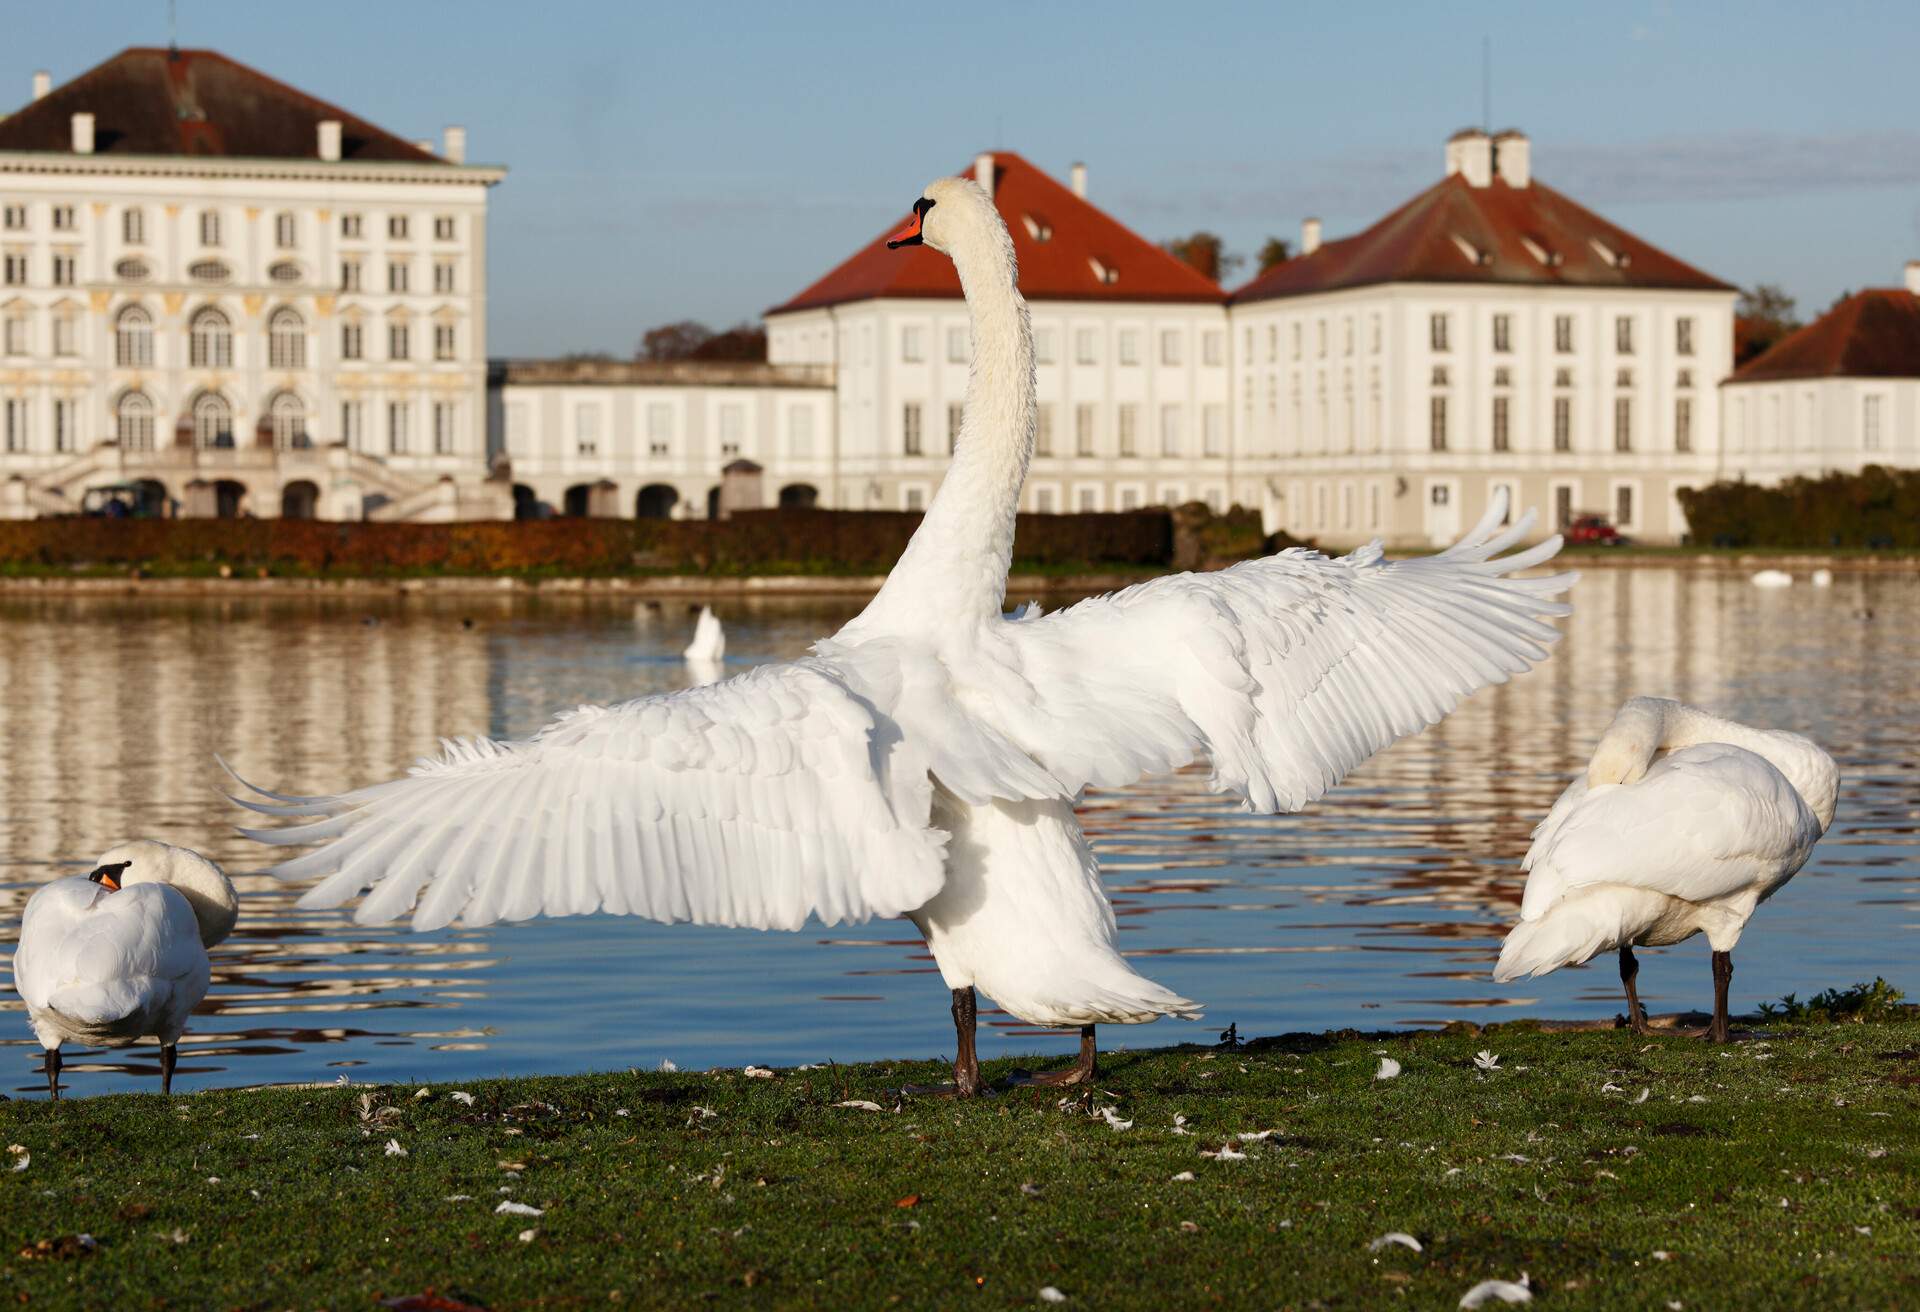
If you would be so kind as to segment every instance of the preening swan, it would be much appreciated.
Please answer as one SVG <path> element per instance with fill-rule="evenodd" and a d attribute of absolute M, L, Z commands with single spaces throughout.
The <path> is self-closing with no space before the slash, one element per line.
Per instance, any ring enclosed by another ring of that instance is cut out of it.
<path fill-rule="evenodd" d="M 1505 940 L 1493 978 L 1502 981 L 1542 974 L 1617 947 L 1631 1027 L 1645 1033 L 1645 1014 L 1637 997 L 1634 945 L 1664 946 L 1705 932 L 1712 951 L 1715 1000 L 1710 1037 L 1724 1043 L 1729 1037 L 1727 993 L 1732 973 L 1731 952 L 1754 910 L 1798 872 L 1834 818 L 1839 770 L 1830 756 L 1800 734 L 1754 729 L 1670 700 L 1641 697 L 1624 703 L 1598 744 L 1585 774 L 1570 784 L 1535 831 L 1524 865 L 1529 872 L 1518 924 Z"/>
<path fill-rule="evenodd" d="M 101 856 L 90 876 L 59 879 L 37 890 L 26 906 L 14 962 L 15 982 L 44 1051 L 49 1092 L 58 1099 L 62 1043 L 121 1048 L 151 1034 L 161 1041 L 162 1092 L 170 1092 L 179 1041 L 191 1012 L 207 992 L 211 972 L 207 949 L 228 937 L 238 916 L 236 892 L 217 865 L 194 852 L 150 839 L 120 844 Z"/>
<path fill-rule="evenodd" d="M 682 692 L 567 712 L 527 741 L 454 740 L 403 778 L 330 798 L 262 794 L 246 806 L 302 823 L 252 834 L 266 843 L 324 845 L 277 868 L 286 879 L 318 878 L 301 905 L 332 907 L 366 892 L 355 917 L 374 923 L 411 912 L 416 928 L 604 911 L 677 921 L 777 929 L 905 915 L 921 930 L 953 996 L 957 1091 L 976 1092 L 975 988 L 1027 1023 L 1082 1027 L 1081 1059 L 1062 1081 L 1093 1075 L 1093 1025 L 1197 1014 L 1200 1005 L 1140 975 L 1117 949 L 1115 920 L 1073 805 L 1084 787 L 1120 785 L 1209 756 L 1215 785 L 1264 812 L 1303 807 L 1379 749 L 1438 720 L 1469 694 L 1544 659 L 1571 575 L 1515 577 L 1557 553 L 1558 538 L 1498 559 L 1530 531 L 1530 516 L 1503 530 L 1504 498 L 1460 544 L 1435 557 L 1388 564 L 1376 544 L 1337 561 L 1300 549 L 1212 574 L 1168 576 L 1049 615 L 1003 613 L 1018 499 L 1033 449 L 1036 408 L 1033 341 L 1006 228 L 988 196 L 969 180 L 934 181 L 890 246 L 924 243 L 954 260 L 972 317 L 973 358 L 957 449 L 936 497 L 884 586 L 860 615 L 804 657 Z"/>

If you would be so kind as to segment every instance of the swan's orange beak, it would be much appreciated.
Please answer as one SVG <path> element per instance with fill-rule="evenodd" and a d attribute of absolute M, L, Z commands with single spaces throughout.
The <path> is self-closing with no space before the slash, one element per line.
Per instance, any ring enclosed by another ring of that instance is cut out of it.
<path fill-rule="evenodd" d="M 914 204 L 912 216 L 904 226 L 886 239 L 886 247 L 891 250 L 910 245 L 919 245 L 923 243 L 922 228 L 925 214 L 932 206 L 933 202 L 923 197 Z"/>
<path fill-rule="evenodd" d="M 100 867 L 89 874 L 88 879 L 99 884 L 109 892 L 118 892 L 121 887 L 119 876 L 132 862 L 123 862 Z"/>

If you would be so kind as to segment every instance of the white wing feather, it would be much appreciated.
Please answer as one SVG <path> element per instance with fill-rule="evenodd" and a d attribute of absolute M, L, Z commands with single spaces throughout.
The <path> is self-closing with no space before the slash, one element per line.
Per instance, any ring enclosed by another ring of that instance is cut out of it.
<path fill-rule="evenodd" d="M 1521 909 L 1522 920 L 1538 919 L 1571 890 L 1595 884 L 1617 884 L 1648 889 L 1691 902 L 1709 902 L 1759 888 L 1763 899 L 1801 868 L 1821 834 L 1820 823 L 1785 776 L 1758 754 L 1727 744 L 1706 742 L 1661 756 L 1636 783 L 1589 786 L 1584 774 L 1568 787 L 1537 831 L 1523 865 L 1530 872 Z"/>
<path fill-rule="evenodd" d="M 274 873 L 289 879 L 325 876 L 300 899 L 303 907 L 335 906 L 371 889 L 355 914 L 360 923 L 381 923 L 412 910 L 416 929 L 601 911 L 704 924 L 796 929 L 811 915 L 828 924 L 897 915 L 922 904 L 941 887 L 945 835 L 930 827 L 930 763 L 867 701 L 851 692 L 831 663 L 810 658 L 754 670 L 730 681 L 610 707 L 581 707 L 523 742 L 455 741 L 398 780 L 330 798 L 291 798 L 254 789 L 270 801 L 238 801 L 264 814 L 304 818 L 295 826 L 247 832 L 264 843 L 326 845 L 282 864 Z"/>
<path fill-rule="evenodd" d="M 1559 537 L 1498 559 L 1532 528 L 1531 513 L 1503 531 L 1504 498 L 1497 498 L 1486 519 L 1457 545 L 1436 556 L 1386 563 L 1377 543 L 1336 560 L 1300 548 L 1212 573 L 1169 576 L 1041 618 L 1003 624 L 1012 676 L 987 690 L 1012 738 L 1069 788 L 1119 785 L 1211 755 L 1214 783 L 1261 811 L 1296 810 L 1317 798 L 1375 752 L 1438 721 L 1472 692 L 1530 668 L 1559 636 L 1544 620 L 1570 610 L 1554 599 L 1575 581 L 1574 573 L 1522 578 L 1515 575 L 1556 555 Z"/>

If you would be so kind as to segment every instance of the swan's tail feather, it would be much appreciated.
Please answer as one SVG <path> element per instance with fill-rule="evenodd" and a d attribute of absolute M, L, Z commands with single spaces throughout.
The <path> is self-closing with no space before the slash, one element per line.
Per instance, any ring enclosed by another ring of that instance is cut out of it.
<path fill-rule="evenodd" d="M 1582 964 L 1597 953 L 1630 942 L 1637 927 L 1627 926 L 1621 905 L 1609 898 L 1575 895 L 1554 904 L 1542 917 L 1518 923 L 1505 939 L 1492 977 L 1498 982 L 1545 974 L 1564 966 Z"/>

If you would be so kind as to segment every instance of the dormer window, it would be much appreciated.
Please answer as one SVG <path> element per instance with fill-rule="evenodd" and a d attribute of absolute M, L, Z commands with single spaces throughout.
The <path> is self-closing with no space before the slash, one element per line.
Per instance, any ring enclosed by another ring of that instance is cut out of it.
<path fill-rule="evenodd" d="M 1561 262 L 1561 257 L 1531 237 L 1523 235 L 1521 239 L 1523 246 L 1536 261 L 1545 267 L 1557 267 Z"/>
<path fill-rule="evenodd" d="M 1119 276 L 1117 268 L 1110 267 L 1097 257 L 1089 257 L 1088 262 L 1093 274 L 1098 282 L 1109 285 L 1117 283 Z"/>
<path fill-rule="evenodd" d="M 1034 241 L 1043 243 L 1049 241 L 1053 231 L 1050 225 L 1042 219 L 1032 214 L 1022 214 L 1023 222 L 1030 236 Z"/>
<path fill-rule="evenodd" d="M 1472 265 L 1479 266 L 1490 262 L 1490 256 L 1485 254 L 1476 246 L 1465 238 L 1457 234 L 1452 234 L 1451 238 L 1456 246 Z"/>
<path fill-rule="evenodd" d="M 1592 238 L 1589 243 L 1593 249 L 1609 267 L 1625 269 L 1630 263 L 1630 256 L 1625 251 L 1619 250 L 1598 238 Z"/>

